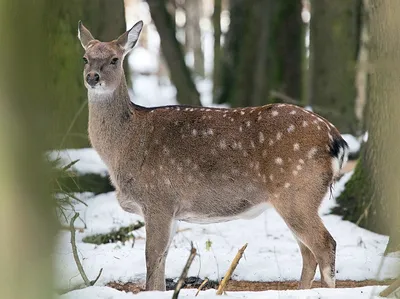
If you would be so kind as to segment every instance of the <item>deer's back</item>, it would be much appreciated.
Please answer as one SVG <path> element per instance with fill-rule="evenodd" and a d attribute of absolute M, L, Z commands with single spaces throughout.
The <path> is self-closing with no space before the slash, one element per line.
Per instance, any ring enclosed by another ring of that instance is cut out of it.
<path fill-rule="evenodd" d="M 201 219 L 205 210 L 208 218 L 222 219 L 225 215 L 242 214 L 254 207 L 282 194 L 305 188 L 317 180 L 326 186 L 331 182 L 334 171 L 332 161 L 335 157 L 335 140 L 342 140 L 339 133 L 329 122 L 315 114 L 293 105 L 276 104 L 256 108 L 226 109 L 198 108 L 174 106 L 148 110 L 148 135 L 146 149 L 146 155 L 139 173 L 134 174 L 136 189 L 140 188 L 140 197 L 150 197 L 160 194 L 178 208 L 175 212 L 186 219 Z"/>

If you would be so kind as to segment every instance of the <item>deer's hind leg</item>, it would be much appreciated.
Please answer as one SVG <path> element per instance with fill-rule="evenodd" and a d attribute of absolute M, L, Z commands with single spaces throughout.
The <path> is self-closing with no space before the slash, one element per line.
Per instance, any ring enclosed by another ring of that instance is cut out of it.
<path fill-rule="evenodd" d="M 300 281 L 298 288 L 301 289 L 310 289 L 312 285 L 315 275 L 317 264 L 317 262 L 314 255 L 308 247 L 299 240 L 296 237 L 301 252 L 303 264 L 302 262 L 302 269 Z"/>
<path fill-rule="evenodd" d="M 279 197 L 271 202 L 298 240 L 303 260 L 303 267 L 301 279 L 299 286 L 301 288 L 307 288 L 311 287 L 312 279 L 315 273 L 315 260 L 320 268 L 322 285 L 324 287 L 335 287 L 335 264 L 336 242 L 325 227 L 318 213 L 319 206 L 328 188 L 329 183 L 328 176 L 323 175 L 319 176 L 320 180 L 316 179 L 318 173 L 313 173 L 314 180 L 312 185 L 308 184 L 297 185 L 293 184 L 291 188 L 282 192 Z"/>

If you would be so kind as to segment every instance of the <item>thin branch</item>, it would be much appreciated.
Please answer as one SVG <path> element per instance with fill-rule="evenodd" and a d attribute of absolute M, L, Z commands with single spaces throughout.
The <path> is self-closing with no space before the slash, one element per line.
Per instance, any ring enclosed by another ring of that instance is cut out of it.
<path fill-rule="evenodd" d="M 101 273 L 102 275 L 103 267 L 100 271 L 98 275 L 95 280 L 91 281 L 90 282 L 84 270 L 79 258 L 77 250 L 76 241 L 76 237 L 75 235 L 76 233 L 74 225 L 75 220 L 79 217 L 79 213 L 76 212 L 74 216 L 72 218 L 70 222 L 71 242 L 72 249 L 73 253 L 73 256 L 79 272 L 84 281 L 86 286 L 93 286 L 97 281 L 100 277 Z"/>
<path fill-rule="evenodd" d="M 177 299 L 180 291 L 183 286 L 185 280 L 188 274 L 189 269 L 196 255 L 197 250 L 193 247 L 193 243 L 191 243 L 191 252 L 184 268 L 179 279 L 175 289 L 174 292 L 172 299 Z"/>
<path fill-rule="evenodd" d="M 223 294 L 227 284 L 231 277 L 239 262 L 242 257 L 244 252 L 247 247 L 248 244 L 246 243 L 238 252 L 232 262 L 226 274 L 220 284 L 216 293 L 217 295 L 221 295 Z"/>
<path fill-rule="evenodd" d="M 387 297 L 400 288 L 400 278 L 399 278 L 396 280 L 390 285 L 382 291 L 379 295 L 379 296 L 383 297 Z"/>
<path fill-rule="evenodd" d="M 197 297 L 200 292 L 207 282 L 209 281 L 207 277 L 201 284 L 198 289 L 195 295 Z"/>
<path fill-rule="evenodd" d="M 73 252 L 73 256 L 79 272 L 84 281 L 86 286 L 90 286 L 90 282 L 85 272 L 81 263 L 78 255 L 76 243 L 75 232 L 74 224 L 75 220 L 79 217 L 79 213 L 75 213 L 70 222 L 71 242 L 72 250 Z"/>

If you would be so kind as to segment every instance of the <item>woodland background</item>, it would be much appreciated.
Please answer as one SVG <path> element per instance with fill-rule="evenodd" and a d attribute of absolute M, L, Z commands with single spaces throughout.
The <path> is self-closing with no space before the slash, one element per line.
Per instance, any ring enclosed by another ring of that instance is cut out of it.
<path fill-rule="evenodd" d="M 349 133 L 364 140 L 359 155 L 354 157 L 357 161 L 354 173 L 333 212 L 372 231 L 390 236 L 388 251 L 399 250 L 400 193 L 396 179 L 400 177 L 399 141 L 400 107 L 398 99 L 400 59 L 400 38 L 397 30 L 399 23 L 399 3 L 394 0 L 213 0 L 110 0 L 28 1 L 22 5 L 10 0 L 4 0 L 0 5 L 1 25 L 1 129 L 4 134 L 2 152 L 4 196 L 0 201 L 1 218 L 22 234 L 28 234 L 21 227 L 29 227 L 32 231 L 25 238 L 31 249 L 22 254 L 43 257 L 37 268 L 44 269 L 51 264 L 46 254 L 50 251 L 51 235 L 56 227 L 50 218 L 52 205 L 43 184 L 51 174 L 41 165 L 39 157 L 43 150 L 88 147 L 87 130 L 87 100 L 82 78 L 82 48 L 76 36 L 78 19 L 82 21 L 99 40 L 111 40 L 118 36 L 137 20 L 144 19 L 146 25 L 138 46 L 149 68 L 137 63 L 138 59 L 126 63 L 126 71 L 130 74 L 133 102 L 137 93 L 144 92 L 136 89 L 141 78 L 155 78 L 160 89 L 173 90 L 160 103 L 171 101 L 181 104 L 207 105 L 254 106 L 277 102 L 292 103 L 311 108 L 334 123 L 342 133 Z M 5 249 L 5 257 L 21 249 L 12 234 L 6 234 L 13 246 Z M 17 268 L 15 275 L 22 274 Z M 208 85 L 205 92 L 200 90 Z"/>

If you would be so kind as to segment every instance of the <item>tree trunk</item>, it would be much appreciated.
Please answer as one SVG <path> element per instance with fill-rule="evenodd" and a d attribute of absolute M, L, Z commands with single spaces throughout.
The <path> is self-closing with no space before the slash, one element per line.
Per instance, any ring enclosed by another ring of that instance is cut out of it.
<path fill-rule="evenodd" d="M 185 3 L 186 20 L 185 31 L 186 51 L 193 53 L 193 70 L 195 74 L 203 78 L 205 74 L 204 65 L 204 57 L 202 49 L 202 38 L 200 24 L 200 20 L 202 16 L 202 0 L 186 0 Z"/>
<path fill-rule="evenodd" d="M 2 143 L 0 149 L 0 225 L 1 229 L 0 256 L 0 288 L 1 298 L 16 299 L 34 298 L 49 299 L 55 296 L 52 288 L 53 266 L 52 250 L 56 226 L 54 211 L 47 187 L 48 183 L 43 170 L 43 151 L 47 144 L 46 136 L 51 126 L 48 107 L 55 99 L 50 96 L 47 88 L 53 83 L 49 78 L 51 71 L 49 62 L 51 41 L 46 24 L 48 16 L 46 12 L 50 1 L 46 0 L 26 1 L 2 0 L 0 4 L 0 39 L 3 45 L 0 49 L 0 139 Z"/>
<path fill-rule="evenodd" d="M 52 1 L 47 8 L 47 21 L 49 25 L 48 32 L 52 39 L 48 61 L 51 69 L 49 73 L 51 85 L 49 87 L 53 100 L 45 112 L 51 111 L 52 123 L 51 134 L 52 138 L 51 147 L 87 147 L 89 144 L 87 136 L 87 119 L 88 115 L 86 105 L 87 97 L 82 78 L 83 67 L 82 58 L 84 52 L 77 38 L 77 24 L 80 19 L 87 25 L 96 37 L 102 40 L 113 40 L 125 31 L 125 21 L 123 5 L 123 0 L 114 1 L 102 0 L 87 1 L 72 0 L 68 1 Z"/>
<path fill-rule="evenodd" d="M 235 106 L 257 106 L 271 102 L 270 94 L 271 90 L 277 90 L 297 99 L 301 96 L 302 71 L 303 25 L 301 19 L 301 2 L 289 0 L 278 1 L 270 0 L 253 1 L 233 0 L 231 4 L 231 24 L 228 34 L 222 62 L 222 80 L 223 88 L 218 102 L 228 102 Z"/>
<path fill-rule="evenodd" d="M 398 179 L 400 175 L 400 160 L 396 149 L 400 148 L 400 139 L 396 137 L 400 124 L 400 104 L 397 99 L 400 91 L 400 80 L 397 71 L 400 67 L 400 54 L 398 50 L 400 43 L 398 32 L 400 20 L 397 16 L 400 12 L 400 3 L 389 1 L 376 0 L 372 1 L 370 23 L 371 32 L 370 63 L 372 70 L 370 77 L 369 99 L 366 108 L 366 125 L 369 135 L 368 141 L 365 145 L 363 155 L 352 178 L 346 185 L 345 192 L 337 199 L 340 206 L 333 211 L 342 214 L 344 218 L 359 223 L 359 225 L 375 232 L 390 235 L 391 241 L 388 251 L 400 249 L 400 193 L 398 187 Z"/>
<path fill-rule="evenodd" d="M 359 38 L 359 31 L 358 20 L 360 5 L 358 0 L 340 0 L 336 1 L 326 0 L 312 0 L 311 5 L 312 14 L 310 27 L 311 41 L 310 48 L 311 52 L 310 63 L 311 80 L 310 101 L 312 105 L 326 108 L 330 112 L 320 113 L 325 117 L 335 124 L 342 133 L 355 133 L 358 128 L 355 113 L 355 100 L 356 96 L 355 83 L 355 71 Z"/>
<path fill-rule="evenodd" d="M 221 20 L 222 4 L 222 0 L 214 0 L 214 12 L 213 10 L 212 20 L 214 32 L 214 52 L 213 75 L 213 99 L 215 103 L 220 93 L 221 83 L 220 81 L 221 77 Z"/>
<path fill-rule="evenodd" d="M 184 59 L 183 52 L 180 45 L 175 36 L 174 23 L 166 8 L 165 0 L 147 0 L 149 5 L 152 18 L 155 25 L 160 36 L 161 42 L 161 48 L 169 68 L 171 80 L 177 90 L 177 101 L 182 104 L 201 105 L 200 100 L 200 96 L 191 77 L 190 71 L 186 65 Z"/>
<path fill-rule="evenodd" d="M 285 1 L 277 1 L 273 2 L 270 30 L 271 31 L 269 40 L 270 64 L 269 74 L 271 88 L 280 92 L 294 99 L 301 99 L 302 91 L 302 71 L 304 44 L 304 32 L 305 26 L 302 21 L 301 17 L 302 5 L 301 0 L 287 0 Z"/>

